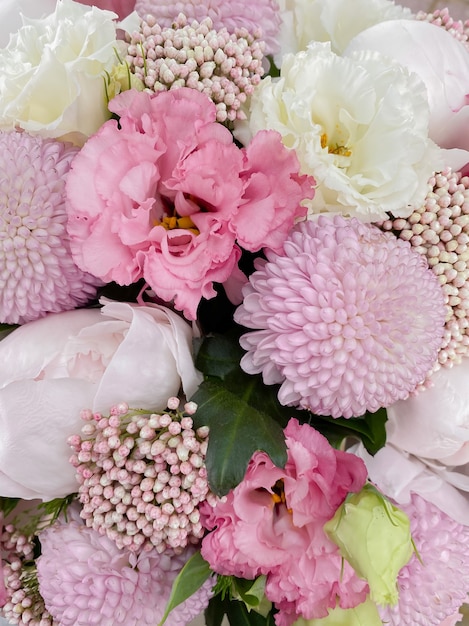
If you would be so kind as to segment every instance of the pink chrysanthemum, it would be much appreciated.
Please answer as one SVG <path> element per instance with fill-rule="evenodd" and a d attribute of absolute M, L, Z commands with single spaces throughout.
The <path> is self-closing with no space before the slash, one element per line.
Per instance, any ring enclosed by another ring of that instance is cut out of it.
<path fill-rule="evenodd" d="M 442 340 L 445 315 L 444 297 L 437 280 L 421 257 L 412 250 L 410 245 L 373 226 L 339 216 L 320 216 L 317 222 L 309 221 L 298 224 L 285 242 L 283 255 L 267 253 L 267 262 L 261 260 L 243 291 L 244 301 L 234 314 L 237 323 L 257 331 L 242 335 L 241 346 L 248 351 L 241 361 L 242 368 L 250 374 L 262 372 L 265 384 L 281 383 L 278 399 L 282 404 L 300 406 L 322 415 L 350 417 L 379 409 L 408 396 L 432 367 Z"/>
<path fill-rule="evenodd" d="M 469 527 L 461 525 L 448 516 L 431 503 L 414 494 L 409 505 L 399 505 L 407 514 L 411 521 L 411 531 L 420 559 L 415 554 L 407 565 L 402 568 L 398 576 L 399 600 L 397 606 L 381 607 L 380 612 L 383 622 L 392 626 L 439 626 L 442 621 L 456 613 L 460 607 L 466 600 L 469 587 Z"/>
<path fill-rule="evenodd" d="M 49 140 L 19 132 L 0 132 L 0 323 L 24 323 L 41 317 L 48 312 L 59 312 L 75 308 L 88 302 L 96 293 L 96 286 L 102 283 L 78 268 L 72 258 L 66 228 L 67 216 L 65 210 L 65 181 L 72 160 L 79 149 L 54 140 Z"/>
<path fill-rule="evenodd" d="M 135 10 L 144 18 L 149 14 L 155 17 L 160 25 L 169 27 L 180 12 L 190 19 L 193 18 L 200 22 L 207 17 L 210 17 L 216 30 L 225 28 L 230 32 L 234 32 L 238 28 L 245 28 L 252 34 L 262 28 L 262 38 L 267 44 L 267 53 L 271 54 L 278 50 L 278 33 L 281 21 L 279 11 L 279 6 L 275 0 L 258 0 L 254 3 L 248 0 L 136 0 Z"/>
<path fill-rule="evenodd" d="M 155 626 L 162 618 L 174 579 L 193 552 L 193 548 L 175 556 L 171 551 L 159 554 L 154 550 L 136 555 L 118 547 L 108 538 L 72 520 L 69 524 L 58 523 L 46 529 L 40 536 L 42 554 L 37 561 L 37 568 L 40 592 L 50 613 L 61 626 L 75 626 L 78 618 L 80 626 L 115 626 L 121 624 L 128 626 Z M 184 626 L 207 607 L 213 582 L 209 579 L 195 594 L 171 612 L 165 624 L 169 626 Z"/>
<path fill-rule="evenodd" d="M 445 296 L 447 310 L 444 339 L 438 354 L 438 361 L 435 365 L 435 370 L 441 365 L 451 366 L 460 363 L 463 357 L 469 355 L 469 290 L 468 286 L 469 272 L 469 177 L 463 177 L 460 172 L 453 172 L 449 167 L 442 172 L 434 175 L 429 181 L 429 190 L 423 205 L 412 213 L 407 219 L 389 219 L 379 225 L 384 230 L 391 231 L 401 239 L 409 241 L 413 248 L 426 259 L 428 264 L 437 277 Z"/>
<path fill-rule="evenodd" d="M 134 32 L 129 39 L 126 61 L 130 69 L 143 83 L 147 89 L 155 92 L 184 87 L 195 89 L 207 95 L 216 104 L 216 118 L 218 122 L 232 121 L 247 118 L 241 107 L 260 81 L 264 71 L 262 64 L 264 52 L 264 42 L 259 40 L 245 29 L 237 29 L 231 35 L 226 29 L 214 30 L 210 18 L 206 18 L 199 24 L 196 20 L 189 24 L 185 16 L 181 13 L 168 28 L 161 27 L 154 17 L 148 15 L 146 21 L 142 19 L 139 31 Z"/>

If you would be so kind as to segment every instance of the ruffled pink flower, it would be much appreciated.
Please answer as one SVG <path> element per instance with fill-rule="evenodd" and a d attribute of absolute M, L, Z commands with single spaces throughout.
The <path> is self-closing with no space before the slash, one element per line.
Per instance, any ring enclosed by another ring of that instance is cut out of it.
<path fill-rule="evenodd" d="M 93 5 L 103 10 L 107 10 L 112 11 L 118 14 L 119 18 L 122 19 L 128 15 L 134 10 L 135 6 L 135 0 L 76 0 L 79 2 L 86 5 L 93 6 Z"/>
<path fill-rule="evenodd" d="M 343 563 L 337 547 L 328 538 L 323 530 L 324 522 L 331 518 L 348 493 L 359 491 L 365 483 L 366 471 L 361 461 L 353 455 L 333 449 L 325 438 L 308 425 L 300 425 L 296 419 L 291 419 L 285 431 L 289 459 L 284 469 L 277 468 L 264 452 L 256 452 L 250 461 L 244 480 L 212 509 L 208 504 L 203 504 L 203 512 L 206 516 L 205 525 L 211 532 L 202 541 L 202 554 L 214 570 L 222 574 L 250 578 L 263 574 L 267 576 L 266 595 L 280 611 L 275 618 L 278 626 L 288 626 L 301 616 L 307 619 L 326 617 L 329 608 L 335 607 L 337 598 L 341 608 L 350 608 L 364 601 L 368 588 L 366 582 L 358 579 L 350 565 Z"/>
<path fill-rule="evenodd" d="M 469 587 L 469 527 L 459 524 L 431 503 L 414 494 L 409 505 L 400 505 L 410 518 L 412 536 L 420 559 L 415 553 L 408 564 L 401 569 L 398 577 L 399 601 L 397 606 L 381 607 L 380 612 L 383 622 L 392 626 L 408 626 L 412 624 L 425 624 L 429 626 L 439 626 L 442 621 L 449 619 L 449 625 L 454 623 L 454 615 L 466 600 Z"/>
<path fill-rule="evenodd" d="M 242 250 L 235 244 L 239 229 L 234 219 L 247 203 L 252 210 L 251 227 L 254 231 L 275 216 L 268 226 L 278 227 L 279 233 L 247 241 L 244 224 L 240 217 L 239 235 L 249 251 L 270 244 L 277 246 L 297 217 L 305 214 L 300 204 L 306 185 L 311 185 L 311 179 L 299 177 L 297 157 L 284 156 L 282 168 L 276 159 L 270 166 L 271 150 L 286 152 L 277 133 L 263 134 L 253 140 L 253 147 L 249 152 L 237 148 L 229 131 L 216 122 L 216 106 L 203 94 L 187 87 L 157 94 L 129 91 L 122 93 L 111 102 L 110 109 L 120 116 L 120 123 L 110 120 L 88 141 L 75 160 L 67 184 L 69 224 L 72 252 L 79 267 L 102 279 L 125 285 L 144 278 L 159 298 L 170 301 L 190 319 L 195 319 L 200 298 L 212 298 L 215 294 L 213 282 L 224 283 L 235 270 Z M 289 183 L 290 199 L 286 209 L 284 191 L 266 183 L 256 188 L 256 180 L 271 177 L 271 168 L 276 176 Z M 259 162 L 259 153 L 264 155 L 264 167 Z"/>
<path fill-rule="evenodd" d="M 161 26 L 171 26 L 172 21 L 177 17 L 179 13 L 183 13 L 188 19 L 193 18 L 200 21 L 209 16 L 216 31 L 224 27 L 232 33 L 237 28 L 246 28 L 250 33 L 261 32 L 261 38 L 265 40 L 267 47 L 266 53 L 270 54 L 278 50 L 279 46 L 278 39 L 278 34 L 281 21 L 279 7 L 275 0 L 257 0 L 253 2 L 247 0 L 137 0 L 135 6 L 136 11 L 144 18 L 149 14 L 153 15 Z"/>
<path fill-rule="evenodd" d="M 0 133 L 0 322 L 14 324 L 27 322 L 43 317 L 46 313 L 66 311 L 85 304 L 96 295 L 97 288 L 101 281 L 79 269 L 72 258 L 69 236 L 66 230 L 67 215 L 65 209 L 65 182 L 72 161 L 78 151 L 76 147 L 56 141 L 14 131 Z"/>
<path fill-rule="evenodd" d="M 432 368 L 442 341 L 446 311 L 443 293 L 434 274 L 429 270 L 425 260 L 406 243 L 370 225 L 336 215 L 298 224 L 285 241 L 282 255 L 267 252 L 267 261 L 259 261 L 249 283 L 243 289 L 244 301 L 235 313 L 235 321 L 255 331 L 242 335 L 240 343 L 247 352 L 240 364 L 247 373 L 262 373 L 265 384 L 280 384 L 279 401 L 285 405 L 299 405 L 321 415 L 350 417 L 377 410 L 409 395 Z"/>
<path fill-rule="evenodd" d="M 77 622 L 82 626 L 115 626 L 120 623 L 129 626 L 155 626 L 162 618 L 174 579 L 193 552 L 190 548 L 179 556 L 170 551 L 159 554 L 154 550 L 136 555 L 118 547 L 109 539 L 74 521 L 67 523 L 58 523 L 46 529 L 40 536 L 42 554 L 36 562 L 40 593 L 44 599 L 47 610 L 61 626 L 74 626 Z M 167 626 L 184 626 L 207 607 L 214 581 L 208 580 L 195 594 L 171 612 L 166 622 Z"/>

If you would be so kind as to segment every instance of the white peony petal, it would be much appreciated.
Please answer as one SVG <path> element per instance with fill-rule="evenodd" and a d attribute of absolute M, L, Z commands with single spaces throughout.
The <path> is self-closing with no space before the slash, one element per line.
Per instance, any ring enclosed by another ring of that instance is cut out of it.
<path fill-rule="evenodd" d="M 373 26 L 357 35 L 349 44 L 344 53 L 347 56 L 357 51 L 370 50 L 376 51 L 398 61 L 402 65 L 419 76 L 426 86 L 430 111 L 429 136 L 442 148 L 457 148 L 469 151 L 469 135 L 468 129 L 469 111 L 469 49 L 444 29 L 423 21 L 401 20 L 391 20 Z M 460 153 L 459 167 L 465 164 L 460 162 L 464 158 Z M 468 151 L 465 163 L 469 161 Z M 459 162 L 453 162 L 453 168 Z"/>
<path fill-rule="evenodd" d="M 193 361 L 190 349 L 191 334 L 190 327 L 180 317 L 163 307 L 152 305 L 141 307 L 133 307 L 125 303 L 112 302 L 104 305 L 103 312 L 113 317 L 124 320 L 129 324 L 125 339 L 117 349 L 114 356 L 104 374 L 94 401 L 93 410 L 106 410 L 119 399 L 136 408 L 144 408 L 165 409 L 168 398 L 178 394 L 182 376 L 186 392 L 190 395 L 195 391 L 201 380 L 193 365 Z"/>
<path fill-rule="evenodd" d="M 370 479 L 384 494 L 393 499 L 399 504 L 410 503 L 411 493 L 415 493 L 434 504 L 448 515 L 461 524 L 469 525 L 469 475 L 462 473 L 451 472 L 443 467 L 430 467 L 417 458 L 402 451 L 388 444 L 371 457 L 361 443 L 351 447 L 349 451 L 359 456 L 365 462 Z"/>
<path fill-rule="evenodd" d="M 77 490 L 78 484 L 75 479 L 75 468 L 68 462 L 72 452 L 66 441 L 69 436 L 80 432 L 82 424 L 79 412 L 91 404 L 97 386 L 84 381 L 60 379 L 59 380 L 27 381 L 15 382 L 0 391 L 0 492 L 2 496 L 19 497 L 27 499 L 38 498 L 46 501 L 59 497 L 63 497 Z"/>
<path fill-rule="evenodd" d="M 29 378 L 35 378 L 61 354 L 70 339 L 85 327 L 105 320 L 99 309 L 79 309 L 73 311 L 51 314 L 32 323 L 22 325 L 0 342 L 0 389 L 11 383 Z"/>
<path fill-rule="evenodd" d="M 406 400 L 398 402 L 388 408 L 387 436 L 387 440 L 395 446 L 420 457 L 437 460 L 447 465 L 462 465 L 469 462 L 469 358 L 464 358 L 462 363 L 451 368 L 442 368 L 432 375 L 433 386 Z"/>

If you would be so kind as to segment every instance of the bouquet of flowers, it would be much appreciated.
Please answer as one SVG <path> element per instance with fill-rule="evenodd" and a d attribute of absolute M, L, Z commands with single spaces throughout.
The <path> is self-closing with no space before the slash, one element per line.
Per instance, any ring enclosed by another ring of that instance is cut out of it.
<path fill-rule="evenodd" d="M 185 626 L 202 614 L 208 626 L 341 626 L 452 626 L 461 619 L 469 588 L 469 22 L 453 19 L 447 10 L 417 14 L 388 0 L 86 0 L 23 0 L 0 8 L 0 324 L 0 614 L 8 623 L 35 626 Z"/>

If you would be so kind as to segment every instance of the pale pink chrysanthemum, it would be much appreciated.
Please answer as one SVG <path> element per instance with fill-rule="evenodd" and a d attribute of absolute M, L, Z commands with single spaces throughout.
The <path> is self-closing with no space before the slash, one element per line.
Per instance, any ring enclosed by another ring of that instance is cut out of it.
<path fill-rule="evenodd" d="M 409 504 L 399 505 L 410 517 L 412 537 L 419 555 L 414 554 L 408 564 L 402 568 L 398 576 L 399 602 L 396 606 L 379 607 L 382 621 L 390 626 L 440 626 L 441 622 L 457 613 L 462 604 L 466 601 L 469 587 L 469 527 L 459 524 L 431 503 L 415 494 Z"/>
<path fill-rule="evenodd" d="M 240 364 L 247 373 L 262 373 L 266 384 L 282 383 L 278 396 L 281 404 L 300 406 L 321 415 L 352 417 L 387 406 L 409 395 L 432 367 L 441 344 L 446 311 L 443 294 L 436 278 L 428 268 L 425 260 L 412 250 L 409 244 L 356 219 L 321 215 L 317 221 L 308 221 L 298 224 L 285 242 L 283 255 L 267 253 L 267 261 L 260 261 L 243 290 L 244 301 L 234 314 L 236 322 L 255 331 L 241 336 L 241 345 L 247 352 Z"/>
<path fill-rule="evenodd" d="M 193 18 L 199 22 L 207 17 L 211 18 L 215 31 L 225 27 L 229 32 L 234 32 L 238 28 L 245 28 L 252 34 L 262 29 L 261 37 L 267 44 L 266 54 L 272 54 L 279 49 L 278 34 L 281 21 L 279 7 L 275 0 L 258 0 L 254 2 L 247 0 L 136 0 L 135 9 L 139 15 L 145 18 L 148 14 L 154 16 L 160 25 L 169 27 L 180 12 L 189 19 Z"/>
<path fill-rule="evenodd" d="M 168 600 L 173 582 L 183 566 L 195 550 L 191 548 L 178 556 L 169 550 L 160 555 L 154 550 L 137 554 L 118 548 L 112 540 L 75 521 L 67 523 L 57 523 L 43 531 L 40 536 L 42 554 L 36 562 L 40 591 L 48 611 L 61 626 L 75 626 L 76 622 L 83 626 L 118 626 L 154 626 L 160 622 Z M 196 593 L 172 611 L 165 622 L 166 626 L 184 626 L 205 609 L 212 594 L 213 581 L 209 579 Z"/>
<path fill-rule="evenodd" d="M 65 210 L 65 179 L 78 148 L 53 140 L 14 131 L 0 133 L 0 322 L 12 324 L 29 322 L 48 313 L 73 309 L 88 302 L 96 293 L 96 286 L 102 283 L 78 268 L 72 259 L 66 227 L 67 217 Z"/>

